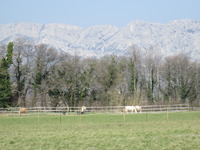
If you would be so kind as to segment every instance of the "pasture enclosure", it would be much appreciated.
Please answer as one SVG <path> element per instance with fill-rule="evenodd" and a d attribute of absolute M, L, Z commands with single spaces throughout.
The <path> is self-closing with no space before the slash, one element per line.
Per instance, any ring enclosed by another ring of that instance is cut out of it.
<path fill-rule="evenodd" d="M 79 114 L 79 111 L 80 113 L 82 107 L 28 107 L 26 113 L 21 114 L 24 115 L 46 115 L 44 114 L 51 115 L 57 115 L 61 114 L 66 115 L 72 115 Z M 142 113 L 147 113 L 166 112 L 178 112 L 189 111 L 189 104 L 174 104 L 172 105 L 149 105 L 141 106 L 142 110 L 141 114 Z M 125 106 L 106 106 L 98 107 L 100 106 L 96 107 L 86 107 L 85 113 L 87 114 L 102 113 L 131 113 L 129 112 L 125 112 Z M 11 107 L 11 108 L 4 109 L 6 108 L 0 108 L 0 115 L 19 115 L 19 112 L 20 108 L 18 107 Z"/>
<path fill-rule="evenodd" d="M 51 150 L 55 149 L 64 150 L 68 149 L 71 150 L 84 150 L 82 149 L 91 150 L 119 150 L 123 149 L 127 150 L 140 149 L 151 149 L 158 150 L 162 149 L 169 150 L 187 150 L 189 149 L 196 150 L 200 149 L 200 112 L 192 112 L 190 111 L 186 112 L 170 112 L 167 120 L 167 112 L 161 113 L 154 113 L 128 114 L 108 113 L 88 115 L 63 115 L 65 116 L 55 115 L 41 115 L 41 118 L 38 123 L 38 117 L 35 115 L 11 116 L 0 116 L 0 148 L 8 150 L 18 149 L 25 150 L 45 149 Z M 126 117 L 126 121 L 123 120 L 124 116 Z M 59 121 L 61 116 L 62 118 L 62 122 Z"/>

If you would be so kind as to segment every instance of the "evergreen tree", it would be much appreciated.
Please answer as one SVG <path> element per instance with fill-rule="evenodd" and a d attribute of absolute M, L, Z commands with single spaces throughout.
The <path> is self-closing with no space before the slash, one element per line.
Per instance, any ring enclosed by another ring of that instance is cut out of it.
<path fill-rule="evenodd" d="M 7 68 L 8 66 L 7 70 L 13 62 L 12 59 L 13 61 L 12 57 L 13 53 L 13 46 L 14 46 L 13 42 L 10 42 L 7 47 L 7 56 L 6 54 L 7 62 L 7 66 L 8 64 Z"/>
<path fill-rule="evenodd" d="M 12 63 L 13 44 L 14 43 L 10 42 L 7 47 L 7 53 L 6 58 L 3 57 L 0 63 L 0 107 L 9 107 L 10 104 L 11 106 L 11 99 L 12 95 L 11 90 L 11 85 L 9 71 L 10 66 Z"/>
<path fill-rule="evenodd" d="M 111 61 L 108 67 L 108 84 L 107 82 L 108 88 L 110 88 L 116 84 L 117 75 L 117 71 L 116 60 L 114 56 L 113 56 Z"/>
<path fill-rule="evenodd" d="M 169 102 L 170 101 L 171 91 L 172 90 L 171 83 L 171 69 L 169 64 L 168 69 L 168 71 L 166 75 L 167 83 L 167 90 L 166 94 L 167 92 L 165 99 L 165 100 Z"/>
<path fill-rule="evenodd" d="M 149 101 L 149 102 L 153 102 L 154 98 L 154 94 L 153 96 L 154 92 L 154 87 L 156 82 L 154 78 L 154 69 L 153 66 L 150 70 L 150 71 L 149 75 L 150 73 L 149 78 L 147 90 L 147 97 Z"/>
<path fill-rule="evenodd" d="M 135 91 L 135 64 L 134 60 L 131 59 L 130 62 L 129 66 L 130 70 L 130 87 L 129 85 L 130 91 L 133 95 Z"/>
<path fill-rule="evenodd" d="M 129 90 L 134 97 L 137 91 L 137 89 L 139 78 L 138 69 L 137 71 L 135 60 L 131 58 L 130 60 L 129 67 L 130 77 Z"/>

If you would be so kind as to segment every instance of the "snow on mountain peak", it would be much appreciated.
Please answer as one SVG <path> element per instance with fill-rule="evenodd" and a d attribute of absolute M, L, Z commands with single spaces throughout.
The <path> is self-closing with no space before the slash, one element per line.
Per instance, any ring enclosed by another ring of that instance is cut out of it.
<path fill-rule="evenodd" d="M 6 43 L 19 37 L 32 39 L 36 43 L 43 43 L 55 47 L 59 49 L 67 52 L 73 55 L 75 52 L 81 56 L 88 57 L 99 57 L 104 55 L 113 53 L 117 55 L 125 54 L 129 48 L 133 45 L 137 45 L 141 50 L 148 50 L 151 46 L 161 51 L 162 55 L 166 56 L 172 54 L 183 52 L 187 53 L 189 55 L 195 59 L 200 57 L 200 21 L 195 21 L 187 19 L 185 20 L 178 20 L 172 21 L 166 24 L 156 23 L 152 23 L 141 21 L 135 21 L 130 23 L 126 26 L 121 28 L 109 25 L 94 26 L 87 28 L 82 28 L 77 26 L 61 24 L 46 24 L 26 23 L 8 24 L 4 24 L 0 25 L 0 43 Z"/>

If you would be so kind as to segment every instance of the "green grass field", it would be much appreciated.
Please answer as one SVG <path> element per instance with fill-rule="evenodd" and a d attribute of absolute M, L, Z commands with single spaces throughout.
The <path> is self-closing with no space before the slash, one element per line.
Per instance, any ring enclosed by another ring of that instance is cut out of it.
<path fill-rule="evenodd" d="M 131 150 L 135 149 L 148 150 L 200 150 L 200 112 L 176 112 L 178 113 L 137 114 L 106 114 L 67 116 L 38 116 L 15 116 L 0 116 L 0 149 L 5 150 L 47 150 L 121 150 Z"/>

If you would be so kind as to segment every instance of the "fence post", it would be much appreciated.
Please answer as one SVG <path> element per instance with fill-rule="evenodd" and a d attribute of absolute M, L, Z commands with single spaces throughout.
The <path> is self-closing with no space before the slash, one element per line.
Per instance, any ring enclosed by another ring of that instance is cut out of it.
<path fill-rule="evenodd" d="M 80 116 L 80 124 L 81 122 L 81 118 L 82 120 L 81 115 L 82 117 L 81 112 L 79 116 Z"/>
<path fill-rule="evenodd" d="M 146 112 L 146 121 L 148 121 L 149 116 L 147 115 L 149 115 L 147 111 Z"/>
<path fill-rule="evenodd" d="M 38 125 L 40 123 L 39 116 L 39 108 L 38 111 Z"/>
<path fill-rule="evenodd" d="M 169 114 L 169 104 L 167 107 L 167 120 L 168 122 Z"/>
<path fill-rule="evenodd" d="M 190 111 L 190 107 L 189 102 L 187 106 L 188 106 L 188 111 Z"/>
<path fill-rule="evenodd" d="M 61 124 L 61 111 L 60 113 L 60 126 Z"/>
<path fill-rule="evenodd" d="M 125 116 L 125 110 L 124 108 L 123 112 L 124 124 L 126 122 L 125 119 L 126 119 Z"/>

